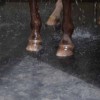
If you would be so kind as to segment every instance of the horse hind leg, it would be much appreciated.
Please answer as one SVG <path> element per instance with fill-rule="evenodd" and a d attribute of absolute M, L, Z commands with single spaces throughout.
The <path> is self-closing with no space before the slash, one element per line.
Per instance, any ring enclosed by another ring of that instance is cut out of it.
<path fill-rule="evenodd" d="M 30 11 L 31 17 L 31 27 L 32 29 L 31 34 L 29 38 L 27 47 L 26 48 L 27 51 L 36 52 L 38 52 L 41 48 L 42 41 L 40 32 L 41 26 L 41 21 L 40 16 L 38 10 L 38 6 L 37 1 L 39 0 L 29 0 Z"/>
<path fill-rule="evenodd" d="M 51 26 L 54 25 L 55 25 L 59 22 L 62 9 L 63 9 L 62 0 L 58 0 L 56 3 L 54 11 L 52 13 L 48 19 L 46 23 L 46 24 Z"/>

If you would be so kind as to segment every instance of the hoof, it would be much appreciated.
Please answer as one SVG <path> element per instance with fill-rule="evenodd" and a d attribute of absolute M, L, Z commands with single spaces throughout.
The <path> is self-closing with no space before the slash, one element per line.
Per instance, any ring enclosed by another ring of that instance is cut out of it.
<path fill-rule="evenodd" d="M 46 24 L 50 26 L 54 26 L 58 24 L 59 23 L 59 19 L 58 19 L 54 16 L 50 16 Z"/>
<path fill-rule="evenodd" d="M 73 44 L 63 45 L 64 44 L 60 45 L 57 51 L 56 56 L 61 57 L 69 57 L 73 55 L 74 53 L 74 45 Z"/>
<path fill-rule="evenodd" d="M 38 40 L 29 40 L 29 42 L 26 48 L 27 51 L 32 52 L 39 52 L 41 50 L 42 46 L 42 41 Z"/>

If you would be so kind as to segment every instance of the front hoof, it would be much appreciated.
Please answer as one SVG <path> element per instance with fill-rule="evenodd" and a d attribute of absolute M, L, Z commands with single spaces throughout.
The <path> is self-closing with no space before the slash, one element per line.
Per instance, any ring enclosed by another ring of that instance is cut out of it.
<path fill-rule="evenodd" d="M 54 26 L 58 24 L 59 23 L 59 19 L 58 19 L 54 16 L 50 16 L 46 24 L 50 26 Z"/>
<path fill-rule="evenodd" d="M 38 40 L 29 40 L 29 42 L 26 48 L 27 51 L 32 52 L 39 52 L 41 50 L 42 46 L 42 42 Z"/>
<path fill-rule="evenodd" d="M 56 56 L 61 57 L 69 57 L 73 55 L 74 55 L 74 45 L 73 44 L 70 44 L 66 45 L 60 45 L 57 51 Z"/>

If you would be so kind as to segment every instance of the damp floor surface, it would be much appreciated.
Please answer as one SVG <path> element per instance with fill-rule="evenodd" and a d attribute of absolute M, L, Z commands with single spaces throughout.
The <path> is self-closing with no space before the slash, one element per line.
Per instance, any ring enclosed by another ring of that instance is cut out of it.
<path fill-rule="evenodd" d="M 72 9 L 73 15 L 73 20 L 75 27 L 74 33 L 73 36 L 73 41 L 76 47 L 75 50 L 75 54 L 73 57 L 67 58 L 62 59 L 55 56 L 58 44 L 62 34 L 61 35 L 60 27 L 49 27 L 45 25 L 45 23 L 48 17 L 52 11 L 54 7 L 54 6 L 53 2 L 47 5 L 45 3 L 41 3 L 40 6 L 40 10 L 43 23 L 41 31 L 42 36 L 43 40 L 43 46 L 42 50 L 38 53 L 37 54 L 26 52 L 25 48 L 27 44 L 27 40 L 31 31 L 30 28 L 30 17 L 28 3 L 6 3 L 5 5 L 1 6 L 0 7 L 0 100 L 100 100 L 100 25 L 96 25 L 94 21 L 95 19 L 93 15 L 94 8 L 92 3 L 83 3 L 78 6 L 74 3 Z M 100 7 L 98 7 L 98 18 L 100 14 Z M 81 7 L 82 11 L 79 11 Z"/>

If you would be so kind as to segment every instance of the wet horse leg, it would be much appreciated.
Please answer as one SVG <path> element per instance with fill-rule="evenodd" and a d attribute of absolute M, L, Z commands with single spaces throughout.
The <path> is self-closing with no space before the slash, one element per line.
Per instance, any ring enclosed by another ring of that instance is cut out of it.
<path fill-rule="evenodd" d="M 56 25 L 60 18 L 60 15 L 63 8 L 62 1 L 63 0 L 57 0 L 57 3 L 56 3 L 54 11 L 52 13 L 49 18 L 47 22 L 47 25 Z"/>
<path fill-rule="evenodd" d="M 27 51 L 33 51 L 37 52 L 41 49 L 41 45 L 42 41 L 40 32 L 41 26 L 41 21 L 40 16 L 38 10 L 38 2 L 37 1 L 39 0 L 29 0 L 30 11 L 31 17 L 31 26 L 32 30 L 31 34 L 29 38 L 28 44 L 26 48 Z"/>
<path fill-rule="evenodd" d="M 63 6 L 63 24 L 62 22 L 63 25 L 62 26 L 63 36 L 59 44 L 59 49 L 58 47 L 57 54 L 56 55 L 60 57 L 65 57 L 73 55 L 74 45 L 75 44 L 73 44 L 71 39 L 74 27 L 73 22 L 71 16 L 71 1 L 73 0 L 62 0 Z"/>

